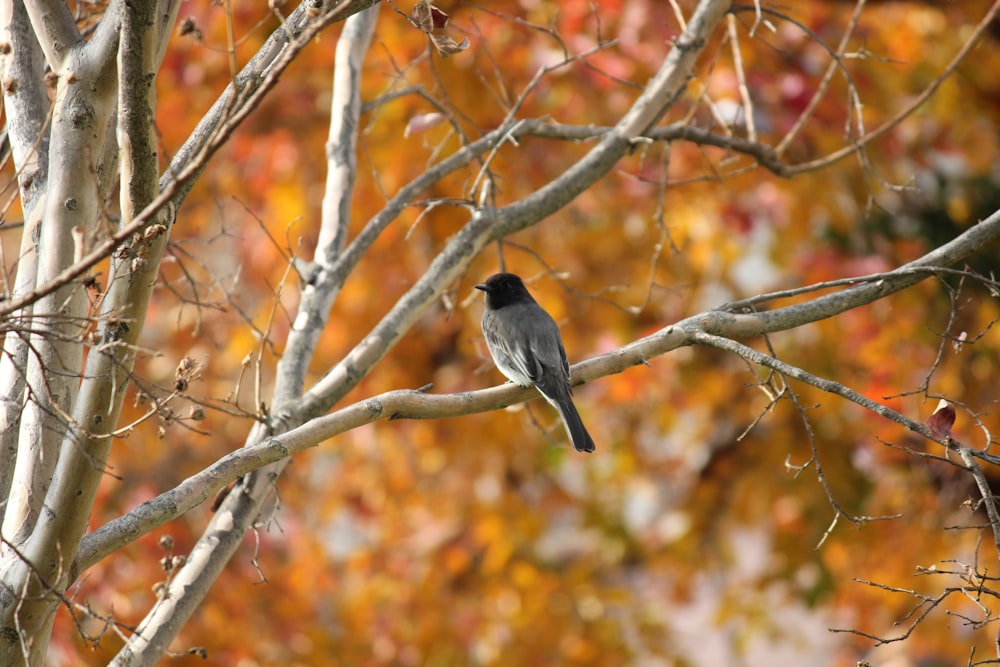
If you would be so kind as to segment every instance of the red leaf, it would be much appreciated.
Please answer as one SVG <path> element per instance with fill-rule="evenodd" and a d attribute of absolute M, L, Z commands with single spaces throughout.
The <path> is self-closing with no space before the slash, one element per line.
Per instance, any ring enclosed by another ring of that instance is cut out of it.
<path fill-rule="evenodd" d="M 449 15 L 433 5 L 430 5 L 433 29 L 438 30 L 444 29 L 446 27 L 449 20 Z"/>
<path fill-rule="evenodd" d="M 933 414 L 929 417 L 926 423 L 933 435 L 940 439 L 951 438 L 952 427 L 956 419 L 956 412 L 953 406 L 945 400 L 941 399 Z"/>

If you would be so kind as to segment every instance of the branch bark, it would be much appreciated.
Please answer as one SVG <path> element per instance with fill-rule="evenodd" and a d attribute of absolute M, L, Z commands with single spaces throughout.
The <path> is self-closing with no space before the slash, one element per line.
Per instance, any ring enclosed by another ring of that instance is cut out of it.
<path fill-rule="evenodd" d="M 61 453 L 60 442 L 68 429 L 83 358 L 83 337 L 86 327 L 86 302 L 81 286 L 64 283 L 31 303 L 31 332 L 27 337 L 28 356 L 22 371 L 25 379 L 24 408 L 20 419 L 12 483 L 0 530 L 6 542 L 0 546 L 0 609 L 3 613 L 0 634 L 8 640 L 0 642 L 0 665 L 39 664 L 44 660 L 57 602 L 48 592 L 64 577 L 76 545 L 40 551 L 31 546 L 45 544 L 52 547 L 59 543 L 58 530 L 38 530 L 38 521 L 54 514 L 45 504 Z M 115 96 L 112 71 L 87 68 L 86 43 L 81 41 L 65 6 L 32 2 L 25 4 L 36 35 L 53 71 L 58 74 L 51 125 L 47 188 L 36 239 L 38 262 L 18 265 L 18 285 L 44 284 L 71 267 L 82 252 L 82 244 L 95 233 L 101 214 L 100 172 Z M 30 270 L 32 278 L 20 276 Z M 21 553 L 31 554 L 26 562 Z"/>
<path fill-rule="evenodd" d="M 25 5 L 17 2 L 7 2 L 0 5 L 0 35 L 9 48 L 0 49 L 0 79 L 4 92 L 3 100 L 7 131 L 18 179 L 21 203 L 25 221 L 18 258 L 18 270 L 10 296 L 16 297 L 31 291 L 35 284 L 38 256 L 37 242 L 47 180 L 49 139 L 44 129 L 49 121 L 49 103 L 44 81 L 45 61 L 38 42 L 34 39 Z M 15 461 L 21 413 L 25 402 L 26 379 L 24 373 L 28 357 L 27 340 L 18 329 L 17 322 L 3 336 L 4 355 L 0 355 L 0 455 L 6 461 Z M 8 498 L 13 478 L 14 466 L 5 465 L 0 472 L 0 497 Z M 0 508 L 0 525 L 7 508 Z M 21 314 L 25 317 L 31 316 L 28 311 Z"/>

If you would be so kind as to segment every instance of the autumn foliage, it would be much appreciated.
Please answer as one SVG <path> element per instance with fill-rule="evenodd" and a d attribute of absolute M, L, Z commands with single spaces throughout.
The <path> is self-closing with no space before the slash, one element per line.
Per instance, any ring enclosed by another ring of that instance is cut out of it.
<path fill-rule="evenodd" d="M 449 420 L 378 420 L 293 458 L 269 507 L 164 660 L 175 665 L 751 665 L 958 664 L 994 656 L 996 602 L 972 591 L 929 604 L 971 568 L 997 569 L 979 489 L 944 447 L 837 396 L 708 346 L 689 346 L 574 389 L 576 402 L 598 447 L 589 457 L 572 451 L 554 413 L 542 400 Z M 889 271 L 950 240 L 999 208 L 1000 36 L 992 25 L 959 60 L 992 2 L 809 2 L 735 9 L 709 43 L 695 74 L 655 131 L 678 133 L 639 142 L 613 172 L 549 218 L 488 247 L 338 406 L 402 387 L 447 395 L 501 384 L 478 329 L 483 303 L 473 286 L 501 267 L 520 274 L 560 327 L 572 363 L 606 353 L 686 317 L 759 294 Z M 350 235 L 356 235 L 402 186 L 511 117 L 542 120 L 551 132 L 513 138 L 422 192 L 385 230 L 343 284 L 309 372 L 314 382 L 356 345 L 421 275 L 481 199 L 496 208 L 528 196 L 580 158 L 625 114 L 674 46 L 693 2 L 499 2 L 382 4 L 361 79 L 362 113 Z M 311 42 L 251 117 L 216 154 L 179 210 L 142 337 L 132 386 L 90 526 L 95 529 L 242 446 L 268 404 L 315 245 L 326 175 L 331 79 L 339 22 Z M 997 431 L 996 248 L 876 303 L 790 331 L 740 341 L 923 423 L 946 398 L 955 422 L 933 434 L 988 450 Z M 78 606 L 60 609 L 48 658 L 51 665 L 106 664 L 147 612 L 213 515 L 208 501 L 86 570 L 66 595 Z M 234 76 L 291 9 L 278 4 L 198 1 L 186 2 L 158 78 L 156 127 L 165 163 Z M 0 228 L 7 273 L 17 263 L 18 231 Z M 770 148 L 758 152 L 700 139 L 695 130 Z M 810 300 L 813 292 L 750 304 L 748 311 Z"/>

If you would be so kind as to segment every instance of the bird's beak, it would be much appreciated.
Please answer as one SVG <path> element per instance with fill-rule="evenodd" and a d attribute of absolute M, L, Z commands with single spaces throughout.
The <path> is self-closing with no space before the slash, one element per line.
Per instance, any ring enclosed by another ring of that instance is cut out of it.
<path fill-rule="evenodd" d="M 476 290 L 477 289 L 485 292 L 488 291 L 487 285 L 483 284 L 478 284 L 474 286 Z"/>

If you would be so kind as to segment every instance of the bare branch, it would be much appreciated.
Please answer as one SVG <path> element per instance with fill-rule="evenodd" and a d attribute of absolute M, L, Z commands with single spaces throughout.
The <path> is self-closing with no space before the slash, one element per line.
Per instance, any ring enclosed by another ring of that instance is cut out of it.
<path fill-rule="evenodd" d="M 792 175 L 815 170 L 832 164 L 855 152 L 860 145 L 870 143 L 884 136 L 923 105 L 952 74 L 971 52 L 994 21 L 1000 11 L 1000 2 L 995 2 L 981 20 L 963 46 L 939 75 L 918 95 L 911 100 L 908 105 L 891 118 L 876 128 L 866 133 L 864 137 L 858 139 L 857 143 L 815 160 L 797 165 L 789 170 Z"/>
<path fill-rule="evenodd" d="M 538 397 L 533 390 L 508 384 L 484 390 L 444 395 L 408 390 L 398 390 L 379 395 L 317 418 L 285 434 L 277 435 L 229 454 L 172 490 L 141 505 L 128 514 L 105 525 L 84 538 L 73 572 L 77 574 L 110 553 L 159 525 L 180 515 L 202 502 L 224 486 L 248 472 L 308 449 L 349 430 L 382 419 L 436 419 L 458 417 L 501 408 Z M 931 440 L 937 440 L 922 422 L 910 419 L 839 384 L 813 375 L 737 342 L 705 332 L 735 330 L 748 337 L 766 333 L 763 329 L 752 330 L 749 326 L 755 315 L 733 315 L 719 310 L 695 315 L 611 352 L 581 362 L 572 367 L 573 384 L 581 384 L 624 371 L 680 347 L 698 344 L 724 349 L 790 377 L 842 396 Z M 809 315 L 815 310 L 809 301 L 786 308 L 790 311 L 784 321 L 790 329 L 802 325 L 795 311 Z M 979 245 L 979 235 L 970 230 L 953 242 L 971 254 Z M 991 238 L 1000 238 L 1000 217 L 999 213 L 980 225 L 990 227 Z M 857 302 L 855 306 L 865 305 L 885 296 L 892 291 L 868 291 L 869 301 Z M 911 265 L 923 262 L 919 260 L 898 270 L 904 281 L 912 278 Z M 894 285 L 896 272 L 887 272 L 882 282 Z M 973 455 L 983 459 L 983 453 L 973 450 Z M 959 256 L 957 262 L 965 256 L 956 249 Z"/>
<path fill-rule="evenodd" d="M 30 18 L 35 34 L 49 64 L 53 71 L 61 72 L 66 61 L 68 52 L 82 41 L 82 37 L 76 27 L 75 22 L 67 4 L 48 2 L 44 0 L 25 0 L 24 5 Z"/>
<path fill-rule="evenodd" d="M 330 309 L 347 275 L 335 267 L 344 260 L 354 183 L 357 169 L 356 151 L 361 109 L 360 90 L 361 64 L 371 42 L 378 6 L 357 16 L 364 15 L 364 20 L 348 20 L 338 42 L 331 107 L 331 120 L 327 147 L 327 176 L 320 229 L 315 257 L 316 268 L 302 291 L 302 301 L 278 373 L 273 402 L 278 409 L 301 392 L 307 370 L 322 331 L 329 318 Z M 377 234 L 366 227 L 361 237 L 373 241 Z M 359 249 L 368 249 L 368 245 L 363 240 L 352 251 L 355 257 L 360 257 Z M 387 223 L 393 217 L 383 216 Z M 385 226 L 377 226 L 379 232 Z"/>
<path fill-rule="evenodd" d="M 793 126 L 775 148 L 775 152 L 778 156 L 782 155 L 801 132 L 826 94 L 833 79 L 834 74 L 838 71 L 840 62 L 843 58 L 847 45 L 856 30 L 866 0 L 857 0 L 854 11 L 837 47 L 835 54 L 812 97 Z M 760 8 L 756 5 L 757 20 L 760 21 Z"/>
<path fill-rule="evenodd" d="M 327 183 L 339 201 L 326 202 L 318 256 L 322 274 L 309 282 L 283 362 L 279 365 L 275 401 L 279 405 L 289 400 L 301 390 L 302 378 L 313 353 L 338 285 L 330 282 L 327 268 L 340 252 L 345 242 L 350 198 L 354 177 L 353 156 L 359 123 L 360 103 L 360 65 L 371 39 L 378 8 L 353 15 L 342 33 L 338 50 L 337 85 L 335 89 L 332 132 L 334 136 L 330 157 L 338 163 L 347 158 L 346 164 L 333 170 L 332 181 Z M 167 586 L 165 592 L 115 659 L 115 664 L 128 665 L 155 664 L 207 593 L 209 588 L 242 541 L 242 537 L 257 518 L 262 503 L 273 491 L 274 483 L 288 460 L 281 457 L 269 468 L 247 477 L 237 491 L 227 496 L 203 536 L 194 547 L 185 566 Z M 250 442 L 255 442 L 263 429 L 258 427 L 250 433 Z"/>
<path fill-rule="evenodd" d="M 683 89 L 702 49 L 730 7 L 728 0 L 702 0 L 689 22 L 687 31 L 680 37 L 658 73 L 625 116 L 600 143 L 558 177 L 519 201 L 498 209 L 478 209 L 469 223 L 455 235 L 409 292 L 402 297 L 368 336 L 296 403 L 293 415 L 288 415 L 287 422 L 294 424 L 324 412 L 342 398 L 397 341 L 400 337 L 464 270 L 468 262 L 488 243 L 535 224 L 568 203 L 608 172 L 661 117 Z"/>
<path fill-rule="evenodd" d="M 333 21 L 340 20 L 364 6 L 374 4 L 375 0 L 356 0 L 335 3 L 333 9 L 316 17 L 312 17 L 313 10 L 303 3 L 289 19 L 285 28 L 279 28 L 239 75 L 237 81 L 241 87 L 235 99 L 232 86 L 226 90 L 175 156 L 170 167 L 160 180 L 161 193 L 128 224 L 102 242 L 78 261 L 23 296 L 3 302 L 0 306 L 0 323 L 5 318 L 76 280 L 138 232 L 162 218 L 164 224 L 172 222 L 174 212 L 214 154 L 276 84 L 280 75 L 312 38 Z M 289 36 L 288 30 L 298 31 Z"/>

